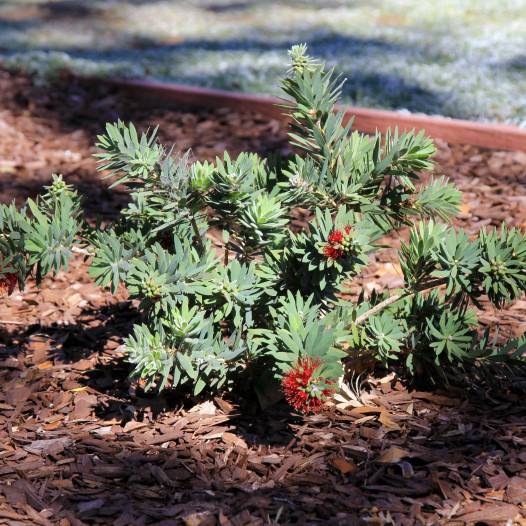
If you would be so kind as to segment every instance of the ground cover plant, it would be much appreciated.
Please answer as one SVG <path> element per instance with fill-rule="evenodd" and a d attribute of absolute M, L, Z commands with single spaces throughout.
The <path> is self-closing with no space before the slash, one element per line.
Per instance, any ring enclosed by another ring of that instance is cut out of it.
<path fill-rule="evenodd" d="M 64 70 L 73 70 L 82 74 L 154 78 L 173 82 L 232 90 L 273 94 L 278 78 L 286 66 L 283 52 L 296 42 L 308 42 L 312 53 L 340 69 L 349 80 L 342 94 L 345 102 L 362 106 L 419 112 L 486 121 L 526 125 L 526 103 L 523 87 L 525 79 L 525 11 L 522 1 L 516 0 L 477 2 L 473 0 L 441 3 L 425 0 L 416 4 L 408 0 L 381 0 L 367 3 L 317 0 L 290 2 L 275 0 L 238 2 L 233 0 L 187 2 L 179 0 L 149 2 L 116 0 L 52 2 L 41 0 L 5 0 L 0 7 L 0 56 L 8 66 L 37 74 L 37 81 L 44 81 Z"/>
<path fill-rule="evenodd" d="M 526 337 L 513 338 L 501 348 L 487 330 L 480 338 L 475 314 L 469 307 L 485 295 L 496 308 L 519 298 L 525 289 L 526 243 L 518 229 L 482 230 L 475 240 L 447 225 L 460 202 L 461 193 L 442 177 L 432 178 L 418 189 L 415 184 L 421 173 L 432 168 L 433 143 L 421 133 L 390 133 L 370 139 L 342 124 L 344 110 L 333 112 L 343 84 L 333 71 L 307 55 L 305 46 L 294 46 L 290 52 L 292 65 L 282 84 L 285 111 L 293 118 L 291 142 L 302 154 L 262 158 L 245 152 L 232 160 L 227 152 L 214 163 L 192 162 L 191 153 L 175 154 L 155 141 L 155 132 L 138 136 L 132 124 L 112 123 L 99 138 L 101 170 L 128 189 L 131 200 L 116 223 L 92 226 L 82 218 L 82 199 L 59 175 L 41 197 L 18 210 L 14 204 L 1 208 L 2 285 L 9 293 L 33 274 L 39 283 L 44 275 L 65 268 L 75 255 L 90 258 L 90 274 L 98 285 L 109 286 L 114 293 L 122 282 L 144 316 L 125 343 L 128 357 L 145 388 L 190 385 L 196 394 L 224 389 L 255 389 L 263 406 L 279 398 L 280 383 L 288 401 L 299 411 L 319 410 L 347 372 L 361 373 L 365 362 L 399 362 L 409 377 L 441 384 L 469 373 L 472 382 L 505 378 L 506 374 L 525 367 Z M 362 296 L 356 303 L 344 298 L 345 286 L 366 268 L 371 254 L 383 248 L 382 237 L 410 226 L 409 242 L 402 242 L 399 258 L 404 277 L 403 290 Z M 308 228 L 296 231 L 289 226 L 299 208 L 311 215 Z M 217 254 L 207 232 L 220 229 L 223 241 Z"/>

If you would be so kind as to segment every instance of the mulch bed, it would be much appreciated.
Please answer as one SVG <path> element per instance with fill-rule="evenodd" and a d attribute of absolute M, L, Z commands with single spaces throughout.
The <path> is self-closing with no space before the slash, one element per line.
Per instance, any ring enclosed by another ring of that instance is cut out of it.
<path fill-rule="evenodd" d="M 86 275 L 86 263 L 75 261 L 68 272 L 45 278 L 40 290 L 29 282 L 25 291 L 0 300 L 0 524 L 79 525 L 84 524 L 157 525 L 370 524 L 414 525 L 526 524 L 526 401 L 517 393 L 453 387 L 446 392 L 423 392 L 407 388 L 394 374 L 372 379 L 359 407 L 341 403 L 313 416 L 297 415 L 281 402 L 263 412 L 254 401 L 225 398 L 197 401 L 180 392 L 146 396 L 130 378 L 121 345 L 137 316 L 123 289 L 114 296 L 93 286 Z M 227 148 L 231 153 L 287 149 L 284 125 L 263 116 L 220 110 L 209 112 L 130 99 L 95 86 L 85 87 L 70 80 L 49 90 L 35 90 L 27 79 L 0 71 L 0 190 L 3 203 L 36 195 L 51 179 L 51 172 L 61 173 L 87 196 L 87 216 L 114 217 L 127 197 L 123 193 L 107 191 L 95 169 L 93 144 L 107 121 L 132 120 L 140 130 L 160 124 L 160 139 L 183 151 L 191 147 L 195 158 L 212 160 Z M 473 233 L 481 226 L 497 226 L 503 221 L 526 228 L 526 153 L 485 151 L 469 146 L 451 146 L 438 140 L 437 173 L 448 175 L 465 194 L 459 225 Z M 517 336 L 526 330 L 526 301 L 520 301 L 500 313 L 485 308 L 478 316 L 484 326 L 501 319 L 501 334 Z M 390 253 L 377 257 L 366 280 L 379 288 L 401 284 L 396 261 Z"/>

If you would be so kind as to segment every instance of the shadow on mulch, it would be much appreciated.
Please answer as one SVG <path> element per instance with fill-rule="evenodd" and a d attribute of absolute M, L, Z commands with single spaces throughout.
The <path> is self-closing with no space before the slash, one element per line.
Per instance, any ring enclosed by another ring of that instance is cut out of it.
<path fill-rule="evenodd" d="M 470 391 L 453 387 L 447 392 L 410 390 L 393 375 L 373 380 L 359 407 L 344 404 L 317 415 L 296 415 L 283 402 L 261 412 L 253 400 L 216 398 L 207 402 L 178 391 L 146 395 L 128 375 L 129 369 L 121 346 L 137 316 L 124 293 L 111 300 L 109 292 L 92 288 L 84 266 L 71 264 L 69 271 L 47 281 L 41 290 L 30 287 L 0 304 L 2 322 L 8 320 L 0 349 L 0 519 L 33 524 L 116 524 L 190 524 L 232 526 L 271 524 L 447 524 L 451 525 L 524 523 L 526 495 L 526 401 L 512 392 Z M 25 198 L 55 171 L 82 188 L 92 198 L 88 214 L 116 214 L 125 195 L 107 192 L 95 171 L 92 145 L 106 120 L 126 119 L 123 107 L 142 130 L 162 122 L 162 142 L 176 142 L 178 149 L 194 148 L 196 159 L 212 159 L 223 151 L 265 151 L 285 143 L 280 123 L 230 112 L 194 113 L 184 110 L 146 106 L 111 93 L 90 92 L 72 84 L 40 92 L 23 79 L 15 79 L 0 71 L 0 123 L 5 123 L 0 149 L 2 199 Z M 526 161 L 523 155 L 443 146 L 440 168 L 462 185 L 467 199 L 461 220 L 469 231 L 511 217 L 523 222 L 521 179 Z M 524 305 L 519 303 L 502 314 L 511 332 L 524 323 Z M 374 270 L 382 270 L 387 262 L 379 259 Z M 488 323 L 493 321 L 491 313 L 482 313 Z M 22 322 L 30 328 L 16 330 Z"/>
<path fill-rule="evenodd" d="M 68 183 L 72 183 L 81 195 L 86 196 L 85 209 L 87 218 L 94 219 L 99 215 L 107 219 L 115 218 L 128 201 L 127 193 L 120 187 L 108 191 L 109 182 L 96 173 L 96 160 L 92 155 L 98 151 L 94 145 L 98 141 L 97 136 L 105 132 L 106 124 L 121 120 L 126 123 L 133 122 L 139 132 L 152 131 L 160 121 L 165 124 L 159 129 L 158 138 L 168 147 L 175 143 L 175 151 L 186 151 L 191 149 L 197 158 L 213 161 L 226 150 L 236 155 L 242 151 L 258 152 L 264 156 L 269 152 L 283 149 L 287 141 L 283 123 L 248 114 L 242 117 L 230 111 L 216 110 L 217 119 L 210 121 L 210 112 L 168 102 L 134 99 L 96 83 L 86 83 L 65 74 L 59 82 L 44 88 L 32 86 L 30 79 L 15 77 L 0 69 L 0 104 L 13 118 L 5 121 L 13 131 L 12 136 L 5 134 L 0 145 L 0 158 L 4 149 L 9 163 L 4 167 L 0 165 L 2 202 L 10 202 L 14 197 L 20 206 L 28 196 L 34 197 L 43 191 L 43 185 L 51 183 L 51 173 L 62 173 Z M 38 133 L 38 146 L 21 147 L 26 132 L 31 135 Z M 29 119 L 38 121 L 38 130 L 27 129 Z"/>
<path fill-rule="evenodd" d="M 83 309 L 76 324 L 12 332 L 10 348 L 1 350 L 0 429 L 0 480 L 6 482 L 2 490 L 11 519 L 45 514 L 56 523 L 65 518 L 72 524 L 265 524 L 272 523 L 323 524 L 362 524 L 377 517 L 387 524 L 434 524 L 446 517 L 460 517 L 446 524 L 469 524 L 474 517 L 493 525 L 522 513 L 518 499 L 524 497 L 526 468 L 524 413 L 526 402 L 513 393 L 475 392 L 454 387 L 448 392 L 409 391 L 394 374 L 373 381 L 360 406 L 334 407 L 319 415 L 296 415 L 282 402 L 262 412 L 252 400 L 217 398 L 213 401 L 193 398 L 181 390 L 146 395 L 127 375 L 130 370 L 120 347 L 138 315 L 126 301 L 97 309 Z"/>
<path fill-rule="evenodd" d="M 153 422 L 169 413 L 175 413 L 182 409 L 187 410 L 208 399 L 204 396 L 193 397 L 188 388 L 166 389 L 160 395 L 153 389 L 146 393 L 135 379 L 129 377 L 132 367 L 127 362 L 123 353 L 107 353 L 108 346 L 117 350 L 124 340 L 132 331 L 133 325 L 140 320 L 140 315 L 129 302 L 121 301 L 98 309 L 83 308 L 78 317 L 83 321 L 73 324 L 55 324 L 45 327 L 33 325 L 20 331 L 14 330 L 0 340 L 5 345 L 3 354 L 6 360 L 13 359 L 26 360 L 37 366 L 44 364 L 56 368 L 77 369 L 78 373 L 72 381 L 77 390 L 88 388 L 98 397 L 98 403 L 93 409 L 95 415 L 102 420 L 120 420 L 119 425 L 123 426 L 132 420 L 143 421 L 146 413 Z M 301 420 L 301 416 L 293 417 L 286 406 L 277 422 L 275 407 L 263 412 L 256 399 L 237 397 L 235 407 L 225 400 L 222 407 L 229 407 L 230 418 L 234 424 L 240 415 L 248 415 L 248 420 L 235 432 L 250 444 L 263 443 L 278 430 L 284 431 L 288 424 L 283 422 Z M 290 442 L 292 435 L 286 434 L 286 442 Z M 99 352 L 102 357 L 97 359 Z"/>
<path fill-rule="evenodd" d="M 23 328 L 19 331 L 15 329 L 0 336 L 0 342 L 9 348 L 8 353 L 10 357 L 16 358 L 26 353 L 29 347 L 35 346 L 39 348 L 39 343 L 47 343 L 52 341 L 51 352 L 47 352 L 47 358 L 61 364 L 70 364 L 86 358 L 94 352 L 104 349 L 110 339 L 126 337 L 139 318 L 139 314 L 129 302 L 120 301 L 113 304 L 96 309 L 90 308 L 83 308 L 78 316 L 84 320 L 71 324 L 53 324 L 49 326 L 43 326 L 35 324 Z M 84 319 L 89 319 L 92 323 L 87 325 Z"/>

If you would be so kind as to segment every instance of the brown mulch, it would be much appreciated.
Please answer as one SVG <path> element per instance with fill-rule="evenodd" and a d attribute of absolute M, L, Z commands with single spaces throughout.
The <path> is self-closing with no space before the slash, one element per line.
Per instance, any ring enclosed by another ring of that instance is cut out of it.
<path fill-rule="evenodd" d="M 146 396 L 129 377 L 121 345 L 137 316 L 123 289 L 114 296 L 91 285 L 83 261 L 75 261 L 68 272 L 45 278 L 41 290 L 29 283 L 25 291 L 0 300 L 0 524 L 224 525 L 303 524 L 427 524 L 526 524 L 526 402 L 519 394 L 452 388 L 446 392 L 410 391 L 392 374 L 372 380 L 359 408 L 343 404 L 311 417 L 294 414 L 283 402 L 262 412 L 254 401 L 218 398 L 208 402 L 172 392 Z M 220 110 L 210 112 L 133 100 L 95 87 L 85 88 L 72 81 L 48 91 L 38 91 L 25 79 L 0 72 L 0 189 L 3 203 L 36 195 L 56 171 L 87 195 L 87 215 L 114 217 L 126 198 L 122 193 L 108 191 L 95 170 L 93 144 L 107 121 L 131 120 L 142 130 L 160 124 L 160 138 L 182 150 L 191 148 L 196 159 L 213 159 L 227 148 L 231 153 L 287 149 L 282 123 L 261 116 Z M 464 193 L 464 204 L 458 224 L 473 233 L 481 226 L 491 227 L 504 222 L 526 227 L 526 153 L 481 150 L 470 146 L 451 146 L 439 141 L 438 173 L 448 175 Z M 501 319 L 501 333 L 517 336 L 526 330 L 526 301 L 520 301 L 499 314 L 488 308 L 478 316 L 484 325 Z M 366 282 L 380 287 L 400 285 L 399 271 L 391 253 L 376 257 Z"/>

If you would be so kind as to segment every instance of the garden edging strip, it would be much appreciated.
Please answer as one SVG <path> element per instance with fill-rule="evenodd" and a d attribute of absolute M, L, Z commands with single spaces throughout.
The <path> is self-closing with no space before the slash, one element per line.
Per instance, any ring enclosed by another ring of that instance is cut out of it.
<path fill-rule="evenodd" d="M 452 144 L 468 144 L 490 149 L 526 151 L 526 131 L 515 126 L 502 124 L 489 124 L 443 117 L 433 117 L 425 115 L 347 106 L 345 123 L 354 116 L 353 128 L 366 133 L 373 133 L 377 130 L 383 134 L 388 129 L 398 127 L 400 131 L 407 130 L 425 130 L 425 134 L 433 138 L 440 138 Z M 121 79 L 105 79 L 100 82 L 109 86 L 117 88 L 130 95 L 176 102 L 210 109 L 224 107 L 240 111 L 254 111 L 269 117 L 283 120 L 287 118 L 276 105 L 283 102 L 276 97 L 255 95 L 152 81 Z"/>

